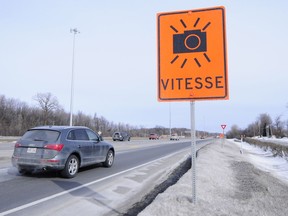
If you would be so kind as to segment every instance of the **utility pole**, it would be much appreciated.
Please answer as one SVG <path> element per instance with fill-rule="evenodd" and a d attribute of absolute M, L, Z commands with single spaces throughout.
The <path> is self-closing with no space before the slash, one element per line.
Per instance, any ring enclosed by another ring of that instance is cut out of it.
<path fill-rule="evenodd" d="M 74 64 L 75 48 L 75 35 L 79 33 L 80 33 L 75 27 L 74 29 L 70 29 L 70 33 L 71 33 L 75 34 L 73 36 L 73 45 L 72 62 L 72 70 L 71 85 L 71 89 L 70 106 L 70 126 L 74 125 L 73 124 L 73 108 L 74 92 Z"/>

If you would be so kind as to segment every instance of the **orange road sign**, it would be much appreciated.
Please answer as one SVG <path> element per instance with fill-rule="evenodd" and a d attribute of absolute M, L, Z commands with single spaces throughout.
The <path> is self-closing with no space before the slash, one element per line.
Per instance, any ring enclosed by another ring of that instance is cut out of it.
<path fill-rule="evenodd" d="M 158 71 L 158 101 L 202 100 L 221 99 L 229 99 L 228 88 L 228 80 L 225 19 L 225 7 L 210 8 L 172 12 L 160 13 L 157 14 L 157 31 Z"/>

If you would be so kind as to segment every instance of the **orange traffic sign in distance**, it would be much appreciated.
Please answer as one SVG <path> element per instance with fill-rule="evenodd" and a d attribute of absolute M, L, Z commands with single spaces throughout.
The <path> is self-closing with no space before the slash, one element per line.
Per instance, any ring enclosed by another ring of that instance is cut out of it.
<path fill-rule="evenodd" d="M 158 101 L 202 100 L 219 99 L 229 99 L 228 88 L 228 79 L 226 41 L 225 18 L 225 7 L 215 7 L 211 8 L 163 13 L 157 13 L 158 69 Z"/>

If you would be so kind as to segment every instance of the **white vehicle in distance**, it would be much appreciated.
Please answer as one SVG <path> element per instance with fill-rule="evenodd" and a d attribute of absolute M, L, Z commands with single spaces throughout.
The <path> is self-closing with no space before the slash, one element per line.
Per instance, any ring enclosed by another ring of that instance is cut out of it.
<path fill-rule="evenodd" d="M 173 133 L 170 138 L 170 140 L 179 140 L 180 139 L 177 133 Z"/>

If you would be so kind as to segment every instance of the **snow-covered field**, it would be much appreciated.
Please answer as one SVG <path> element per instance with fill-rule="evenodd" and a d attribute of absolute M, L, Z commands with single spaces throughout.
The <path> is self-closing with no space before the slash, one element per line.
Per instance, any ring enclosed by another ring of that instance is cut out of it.
<path fill-rule="evenodd" d="M 197 202 L 192 204 L 192 177 L 191 170 L 186 173 L 177 183 L 169 188 L 163 193 L 158 195 L 152 204 L 139 214 L 139 216 L 177 216 L 175 215 L 184 216 L 199 215 L 203 216 L 226 215 L 243 215 L 256 216 L 263 215 L 267 216 L 282 215 L 287 215 L 288 197 L 288 164 L 285 158 L 273 157 L 271 153 L 245 143 L 235 142 L 232 140 L 226 140 L 222 148 L 220 139 L 217 142 L 212 144 L 200 151 L 196 166 L 196 190 Z M 242 150 L 242 155 L 239 150 Z"/>

